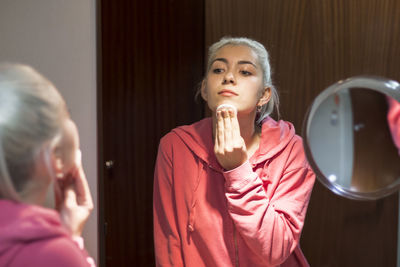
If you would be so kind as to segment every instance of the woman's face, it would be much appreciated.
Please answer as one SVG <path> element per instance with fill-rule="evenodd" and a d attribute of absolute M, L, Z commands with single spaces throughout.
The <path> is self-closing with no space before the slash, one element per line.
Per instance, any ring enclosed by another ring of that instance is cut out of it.
<path fill-rule="evenodd" d="M 77 166 L 76 162 L 77 152 L 79 149 L 79 138 L 77 129 L 75 123 L 69 118 L 65 118 L 63 121 L 60 138 L 52 152 L 51 159 L 51 167 L 45 164 L 38 168 L 39 172 L 37 176 L 41 180 L 37 180 L 38 184 L 44 184 L 45 191 L 42 192 L 46 197 L 44 206 L 49 207 L 57 207 L 61 202 L 63 198 L 62 193 L 63 190 L 61 185 L 68 176 L 74 171 Z"/>
<path fill-rule="evenodd" d="M 208 72 L 205 80 L 202 85 L 201 93 L 204 100 L 207 102 L 210 109 L 214 113 L 217 107 L 222 104 L 230 104 L 235 106 L 238 110 L 238 114 L 242 114 L 254 112 L 257 105 L 264 94 L 263 77 L 262 69 L 258 62 L 256 53 L 246 46 L 240 45 L 236 46 L 232 45 L 226 45 L 218 50 Z"/>
<path fill-rule="evenodd" d="M 61 161 L 61 172 L 65 175 L 75 166 L 76 158 L 76 154 L 79 148 L 79 138 L 77 128 L 74 122 L 69 118 L 64 121 L 61 138 L 56 151 L 57 156 Z"/>

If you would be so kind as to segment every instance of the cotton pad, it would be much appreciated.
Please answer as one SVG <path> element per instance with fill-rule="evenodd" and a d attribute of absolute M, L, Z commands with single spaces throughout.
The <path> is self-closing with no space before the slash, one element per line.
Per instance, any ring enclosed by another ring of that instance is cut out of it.
<path fill-rule="evenodd" d="M 80 149 L 77 149 L 76 152 L 75 158 L 75 162 L 77 166 L 81 165 L 81 160 L 82 154 Z"/>
<path fill-rule="evenodd" d="M 237 108 L 234 106 L 230 104 L 222 104 L 218 106 L 216 110 L 218 111 L 218 110 L 223 108 L 232 109 L 236 115 L 237 113 Z"/>

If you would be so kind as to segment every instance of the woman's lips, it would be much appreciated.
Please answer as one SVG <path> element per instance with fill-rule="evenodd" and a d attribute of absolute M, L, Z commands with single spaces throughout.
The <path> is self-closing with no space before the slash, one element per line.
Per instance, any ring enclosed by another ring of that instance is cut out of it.
<path fill-rule="evenodd" d="M 219 92 L 218 93 L 219 95 L 226 96 L 237 96 L 238 94 L 231 90 L 225 89 L 224 89 Z"/>

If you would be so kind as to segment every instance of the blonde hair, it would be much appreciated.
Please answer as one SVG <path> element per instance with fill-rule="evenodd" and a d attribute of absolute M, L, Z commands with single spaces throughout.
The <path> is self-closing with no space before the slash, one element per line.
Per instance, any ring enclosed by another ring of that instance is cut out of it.
<path fill-rule="evenodd" d="M 210 46 L 208 52 L 208 57 L 206 73 L 208 73 L 211 67 L 211 65 L 219 49 L 227 45 L 246 46 L 256 53 L 258 58 L 258 62 L 262 68 L 263 76 L 263 86 L 271 88 L 271 97 L 267 104 L 263 105 L 258 113 L 257 111 L 256 124 L 261 124 L 262 120 L 272 113 L 275 107 L 279 118 L 279 96 L 277 91 L 272 82 L 271 73 L 271 69 L 269 59 L 269 55 L 267 51 L 264 46 L 260 43 L 254 40 L 248 38 L 242 37 L 223 37 L 217 42 Z"/>
<path fill-rule="evenodd" d="M 53 84 L 32 68 L 23 64 L 0 63 L 0 198 L 12 199 L 17 201 L 20 200 L 20 195 L 33 173 L 35 165 L 35 159 L 45 143 L 49 142 L 56 137 L 61 130 L 63 119 L 67 113 L 65 103 L 62 97 L 56 89 Z"/>

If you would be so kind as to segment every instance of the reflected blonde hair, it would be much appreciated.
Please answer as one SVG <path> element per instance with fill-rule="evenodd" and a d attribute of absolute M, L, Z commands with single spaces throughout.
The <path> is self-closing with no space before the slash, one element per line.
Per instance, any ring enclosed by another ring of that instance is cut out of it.
<path fill-rule="evenodd" d="M 21 193 L 33 174 L 35 165 L 35 159 L 45 143 L 50 142 L 61 131 L 63 119 L 67 113 L 65 102 L 53 84 L 32 68 L 26 65 L 9 63 L 0 63 L 0 198 L 4 198 L 19 201 Z"/>

